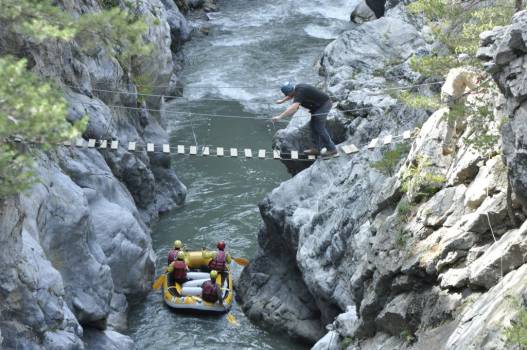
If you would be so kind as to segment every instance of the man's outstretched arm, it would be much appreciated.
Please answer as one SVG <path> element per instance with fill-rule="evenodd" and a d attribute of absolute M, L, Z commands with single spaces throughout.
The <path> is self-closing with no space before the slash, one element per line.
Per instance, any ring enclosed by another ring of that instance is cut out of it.
<path fill-rule="evenodd" d="M 288 117 L 294 115 L 298 110 L 300 106 L 300 104 L 301 103 L 298 102 L 294 103 L 283 112 L 279 115 L 272 118 L 272 122 L 277 121 L 284 117 Z"/>
<path fill-rule="evenodd" d="M 276 101 L 277 104 L 281 104 L 292 99 L 294 97 L 290 96 L 285 96 L 285 97 Z"/>

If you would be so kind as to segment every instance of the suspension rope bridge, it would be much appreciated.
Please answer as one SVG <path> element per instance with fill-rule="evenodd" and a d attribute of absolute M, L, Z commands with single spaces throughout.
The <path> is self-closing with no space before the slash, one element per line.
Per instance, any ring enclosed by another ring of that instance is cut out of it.
<path fill-rule="evenodd" d="M 270 150 L 262 149 L 223 147 L 207 145 L 189 145 L 177 144 L 179 145 L 146 143 L 134 141 L 122 142 L 117 140 L 95 139 L 86 139 L 79 138 L 73 141 L 66 141 L 62 145 L 66 147 L 70 147 L 116 151 L 122 146 L 129 152 L 160 153 L 170 155 L 204 157 L 231 158 L 237 158 L 269 160 L 310 161 L 314 161 L 320 157 L 306 154 L 298 150 L 292 150 L 288 152 L 282 152 L 279 150 Z M 347 143 L 339 146 L 341 150 L 335 157 L 346 155 L 352 155 L 361 152 L 400 142 L 408 141 L 416 136 L 418 129 L 404 131 L 402 135 L 387 135 L 382 138 L 377 138 L 373 139 L 365 146 L 360 148 L 351 143 Z M 19 139 L 15 141 L 23 141 Z"/>
<path fill-rule="evenodd" d="M 115 151 L 122 147 L 131 152 L 161 153 L 169 155 L 204 157 L 257 159 L 266 160 L 314 161 L 319 157 L 296 150 L 285 152 L 278 150 L 255 149 L 246 147 L 224 147 L 208 145 L 199 145 L 193 129 L 195 145 L 172 145 L 168 143 L 158 144 L 140 141 L 134 141 L 122 142 L 110 139 L 86 139 L 81 138 L 71 141 L 64 142 L 62 146 Z M 374 138 L 362 149 L 353 144 L 349 143 L 339 146 L 340 151 L 335 157 L 354 154 L 398 142 L 410 140 L 415 136 L 418 129 L 405 131 L 402 135 L 387 135 L 382 138 Z M 166 115 L 181 115 L 203 117 L 249 119 L 264 121 L 271 121 L 271 118 L 203 113 L 198 113 L 186 111 L 174 111 L 163 109 L 155 109 L 144 107 L 136 107 L 117 105 L 106 105 L 107 107 L 131 110 L 139 110 L 157 112 L 162 112 Z M 160 97 L 181 98 L 181 96 L 172 95 L 154 94 L 107 89 L 91 88 L 92 91 L 97 92 L 132 95 L 151 97 Z M 411 89 L 417 87 L 443 84 L 445 81 L 438 81 L 383 89 L 379 89 L 373 92 L 391 91 Z M 370 106 L 337 111 L 342 112 L 351 112 L 375 109 L 382 109 L 376 106 Z M 223 87 L 207 86 L 190 86 L 194 88 L 253 88 L 250 86 L 227 86 Z M 219 98 L 209 100 L 232 101 L 239 101 Z M 191 117 L 190 124 L 194 130 L 193 121 L 199 121 Z M 18 142 L 23 141 L 18 138 Z"/>

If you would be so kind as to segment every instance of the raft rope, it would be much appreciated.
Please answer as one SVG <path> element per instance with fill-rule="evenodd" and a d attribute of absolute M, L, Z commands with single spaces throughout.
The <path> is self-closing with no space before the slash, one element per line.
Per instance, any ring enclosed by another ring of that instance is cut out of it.
<path fill-rule="evenodd" d="M 497 243 L 496 237 L 492 226 L 488 210 L 487 212 L 485 212 L 490 230 L 495 244 Z M 503 278 L 503 258 L 504 257 L 500 256 L 500 282 Z M 489 196 L 488 186 L 486 189 L 487 199 Z"/>

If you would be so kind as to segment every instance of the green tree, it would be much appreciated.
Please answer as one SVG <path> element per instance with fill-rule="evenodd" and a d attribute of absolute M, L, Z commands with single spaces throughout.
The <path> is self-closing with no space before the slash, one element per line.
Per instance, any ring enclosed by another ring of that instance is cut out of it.
<path fill-rule="evenodd" d="M 59 143 L 77 136 L 85 129 L 87 121 L 86 117 L 74 125 L 67 122 L 68 107 L 61 91 L 50 82 L 45 82 L 27 69 L 27 61 L 23 58 L 16 58 L 9 54 L 22 55 L 15 49 L 8 47 L 0 56 L 0 141 L 0 199 L 26 189 L 38 180 L 33 171 L 34 144 L 38 143 L 38 149 L 48 150 Z M 103 49 L 118 59 L 124 69 L 131 69 L 134 57 L 149 54 L 152 48 L 143 42 L 142 35 L 147 30 L 147 23 L 137 16 L 130 5 L 123 8 L 115 6 L 117 2 L 105 2 L 104 10 L 74 17 L 56 5 L 54 0 L 0 0 L 2 11 L 0 11 L 0 26 L 3 34 L 8 40 L 16 38 L 26 41 L 26 45 L 38 45 L 47 41 L 56 40 L 66 42 L 76 41 L 80 48 L 86 53 L 96 50 Z"/>
<path fill-rule="evenodd" d="M 409 145 L 404 143 L 400 143 L 402 144 L 397 144 L 393 150 L 389 150 L 384 153 L 382 158 L 378 161 L 372 163 L 371 167 L 377 170 L 383 174 L 387 176 L 393 176 L 397 166 L 402 158 L 406 156 L 410 149 Z"/>
<path fill-rule="evenodd" d="M 515 0 L 497 0 L 490 4 L 484 1 L 418 0 L 407 6 L 410 12 L 420 16 L 424 16 L 435 37 L 440 43 L 442 47 L 428 56 L 412 57 L 410 64 L 411 68 L 426 77 L 443 77 L 453 68 L 467 66 L 477 69 L 482 68 L 482 63 L 475 57 L 479 46 L 479 37 L 480 33 L 509 23 L 516 7 L 524 5 Z M 477 98 L 469 102 L 464 100 L 459 102 L 455 108 L 450 109 L 449 119 L 470 117 L 472 134 L 468 136 L 465 140 L 483 153 L 491 153 L 499 138 L 496 132 L 490 126 L 495 123 L 493 109 L 493 98 Z M 399 97 L 404 103 L 416 108 L 427 108 L 438 107 L 438 98 L 422 96 L 411 93 L 403 93 Z M 494 84 L 488 82 L 492 79 L 480 69 L 482 83 L 473 93 L 493 93 L 497 90 Z"/>
<path fill-rule="evenodd" d="M 410 203 L 415 203 L 424 200 L 426 200 L 432 196 L 441 189 L 446 181 L 446 179 L 443 175 L 430 171 L 431 163 L 429 159 L 423 156 L 418 156 L 412 164 L 406 168 L 405 172 L 402 175 L 402 184 L 401 191 L 409 195 L 409 199 Z"/>
<path fill-rule="evenodd" d="M 0 79 L 3 83 L 0 87 L 0 198 L 24 190 L 34 183 L 36 179 L 32 171 L 31 147 L 32 143 L 38 143 L 40 148 L 48 149 L 57 143 L 77 136 L 86 127 L 86 117 L 74 125 L 72 125 L 66 121 L 67 111 L 67 104 L 59 90 L 50 84 L 41 81 L 39 77 L 27 71 L 25 59 L 18 60 L 12 57 L 0 57 Z"/>
<path fill-rule="evenodd" d="M 506 344 L 517 347 L 515 349 L 527 349 L 527 310 L 522 304 L 518 298 L 507 294 L 506 298 L 511 304 L 514 308 L 516 312 L 516 316 L 511 320 L 511 325 L 503 329 L 503 335 L 504 335 Z"/>
<path fill-rule="evenodd" d="M 434 35 L 447 50 L 443 50 L 433 53 L 432 57 L 422 58 L 416 58 L 413 68 L 420 72 L 423 66 L 423 75 L 430 66 L 442 67 L 448 69 L 467 64 L 467 61 L 457 61 L 457 54 L 468 54 L 468 62 L 475 65 L 481 65 L 475 56 L 479 45 L 479 34 L 484 31 L 493 29 L 494 27 L 509 24 L 514 11 L 513 0 L 496 0 L 492 5 L 485 1 L 475 1 L 460 2 L 449 0 L 418 0 L 407 6 L 411 13 L 425 16 Z"/>

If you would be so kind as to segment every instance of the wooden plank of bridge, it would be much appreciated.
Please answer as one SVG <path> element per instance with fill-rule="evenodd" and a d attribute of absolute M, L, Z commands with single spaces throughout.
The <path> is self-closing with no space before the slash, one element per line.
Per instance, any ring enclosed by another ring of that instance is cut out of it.
<path fill-rule="evenodd" d="M 207 147 L 203 147 L 202 151 L 202 155 L 205 156 L 210 156 L 210 148 L 206 146 Z"/>
<path fill-rule="evenodd" d="M 197 155 L 197 146 L 190 146 L 190 150 L 189 151 L 190 155 Z"/>
<path fill-rule="evenodd" d="M 180 154 L 185 154 L 185 146 L 183 145 L 178 145 L 177 148 L 177 153 Z"/>
<path fill-rule="evenodd" d="M 102 149 L 107 149 L 108 144 L 107 140 L 100 140 L 99 148 Z"/>
<path fill-rule="evenodd" d="M 238 152 L 237 148 L 230 148 L 230 156 L 233 157 L 238 157 Z"/>
<path fill-rule="evenodd" d="M 136 142 L 129 142 L 128 147 L 128 151 L 135 151 L 136 149 Z"/>
<path fill-rule="evenodd" d="M 266 157 L 266 150 L 262 149 L 260 149 L 258 153 L 258 157 L 262 159 L 265 159 Z"/>
<path fill-rule="evenodd" d="M 393 139 L 392 135 L 388 135 L 384 138 L 383 143 L 384 141 L 384 145 L 387 145 L 392 143 Z"/>
<path fill-rule="evenodd" d="M 374 149 L 378 144 L 378 140 L 379 142 L 378 138 L 376 138 L 371 140 L 368 146 L 368 149 Z"/>
<path fill-rule="evenodd" d="M 296 159 L 294 160 L 298 159 L 298 151 L 291 151 L 291 159 Z"/>
<path fill-rule="evenodd" d="M 222 147 L 217 147 L 216 154 L 219 157 L 223 157 L 224 155 L 224 148 Z"/>
<path fill-rule="evenodd" d="M 119 141 L 115 140 L 112 140 L 111 143 L 111 148 L 112 150 L 116 150 L 118 149 Z"/>
<path fill-rule="evenodd" d="M 96 140 L 94 139 L 89 139 L 88 142 L 88 148 L 94 148 L 96 143 Z"/>
<path fill-rule="evenodd" d="M 245 149 L 244 152 L 246 158 L 252 158 L 252 150 L 250 149 Z"/>
<path fill-rule="evenodd" d="M 163 144 L 163 153 L 170 153 L 170 145 L 168 144 Z"/>
<path fill-rule="evenodd" d="M 147 152 L 153 152 L 155 151 L 155 147 L 153 143 L 147 143 Z"/>
<path fill-rule="evenodd" d="M 276 159 L 280 159 L 281 157 L 280 151 L 278 150 L 273 150 L 273 158 Z"/>
<path fill-rule="evenodd" d="M 347 154 L 351 154 L 359 152 L 359 150 L 354 144 L 350 144 L 348 145 L 342 146 L 342 150 Z"/>

